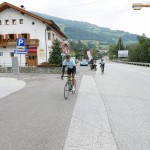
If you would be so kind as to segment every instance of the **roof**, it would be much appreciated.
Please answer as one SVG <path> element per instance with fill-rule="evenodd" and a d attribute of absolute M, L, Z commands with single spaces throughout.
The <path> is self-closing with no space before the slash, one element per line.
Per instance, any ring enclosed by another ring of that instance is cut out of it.
<path fill-rule="evenodd" d="M 63 37 L 67 39 L 67 37 L 60 29 L 52 20 L 46 20 L 46 19 L 39 16 L 23 9 L 18 7 L 6 2 L 2 2 L 4 3 L 0 4 L 0 12 L 1 12 L 8 8 L 11 8 L 20 12 L 27 15 L 37 19 L 43 22 L 44 23 L 48 24 L 49 25 L 55 30 Z"/>

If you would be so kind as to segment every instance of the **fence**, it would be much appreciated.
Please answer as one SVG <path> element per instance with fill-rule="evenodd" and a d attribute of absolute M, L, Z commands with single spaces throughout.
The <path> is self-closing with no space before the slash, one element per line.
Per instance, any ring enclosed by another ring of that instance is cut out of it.
<path fill-rule="evenodd" d="M 113 60 L 113 62 L 122 63 L 127 64 L 136 65 L 143 66 L 150 67 L 150 63 L 146 63 L 136 62 L 129 62 L 125 61 Z"/>

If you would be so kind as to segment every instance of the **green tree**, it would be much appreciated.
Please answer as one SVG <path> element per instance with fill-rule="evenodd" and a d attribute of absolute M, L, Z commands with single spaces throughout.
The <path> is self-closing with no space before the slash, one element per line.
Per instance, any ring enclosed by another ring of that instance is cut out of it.
<path fill-rule="evenodd" d="M 150 63 L 150 38 L 148 38 L 143 34 L 142 36 L 138 36 L 137 38 L 138 40 L 138 44 L 137 44 L 130 50 L 129 55 L 129 61 L 144 62 Z"/>
<path fill-rule="evenodd" d="M 109 59 L 111 60 L 118 57 L 118 50 L 117 45 L 110 45 L 109 50 Z"/>
<path fill-rule="evenodd" d="M 124 50 L 125 48 L 125 47 L 121 38 L 122 37 L 119 37 L 117 45 L 117 49 L 120 50 Z"/>
<path fill-rule="evenodd" d="M 52 52 L 50 56 L 49 61 L 50 64 L 54 64 L 61 65 L 62 63 L 61 50 L 61 49 L 60 43 L 57 39 L 53 41 L 52 50 Z"/>

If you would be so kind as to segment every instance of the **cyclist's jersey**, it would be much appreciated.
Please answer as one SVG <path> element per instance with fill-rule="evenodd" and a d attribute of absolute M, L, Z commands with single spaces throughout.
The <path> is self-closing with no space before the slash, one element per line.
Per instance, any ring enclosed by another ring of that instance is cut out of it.
<path fill-rule="evenodd" d="M 105 62 L 103 61 L 102 61 L 98 64 L 100 64 L 100 66 L 104 67 L 105 66 Z"/>
<path fill-rule="evenodd" d="M 105 63 L 106 62 L 102 61 L 98 64 L 105 65 Z"/>
<path fill-rule="evenodd" d="M 65 60 L 63 61 L 63 65 L 67 66 L 69 70 L 70 69 L 73 69 L 73 66 L 75 66 L 75 61 L 72 59 L 71 58 L 69 62 Z"/>

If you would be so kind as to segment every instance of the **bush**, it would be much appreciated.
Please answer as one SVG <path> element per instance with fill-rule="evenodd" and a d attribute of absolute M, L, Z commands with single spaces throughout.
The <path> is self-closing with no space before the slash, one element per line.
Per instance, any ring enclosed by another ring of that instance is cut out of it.
<path fill-rule="evenodd" d="M 44 62 L 39 65 L 37 66 L 40 67 L 60 67 L 60 65 L 56 64 L 49 64 L 48 62 Z"/>

